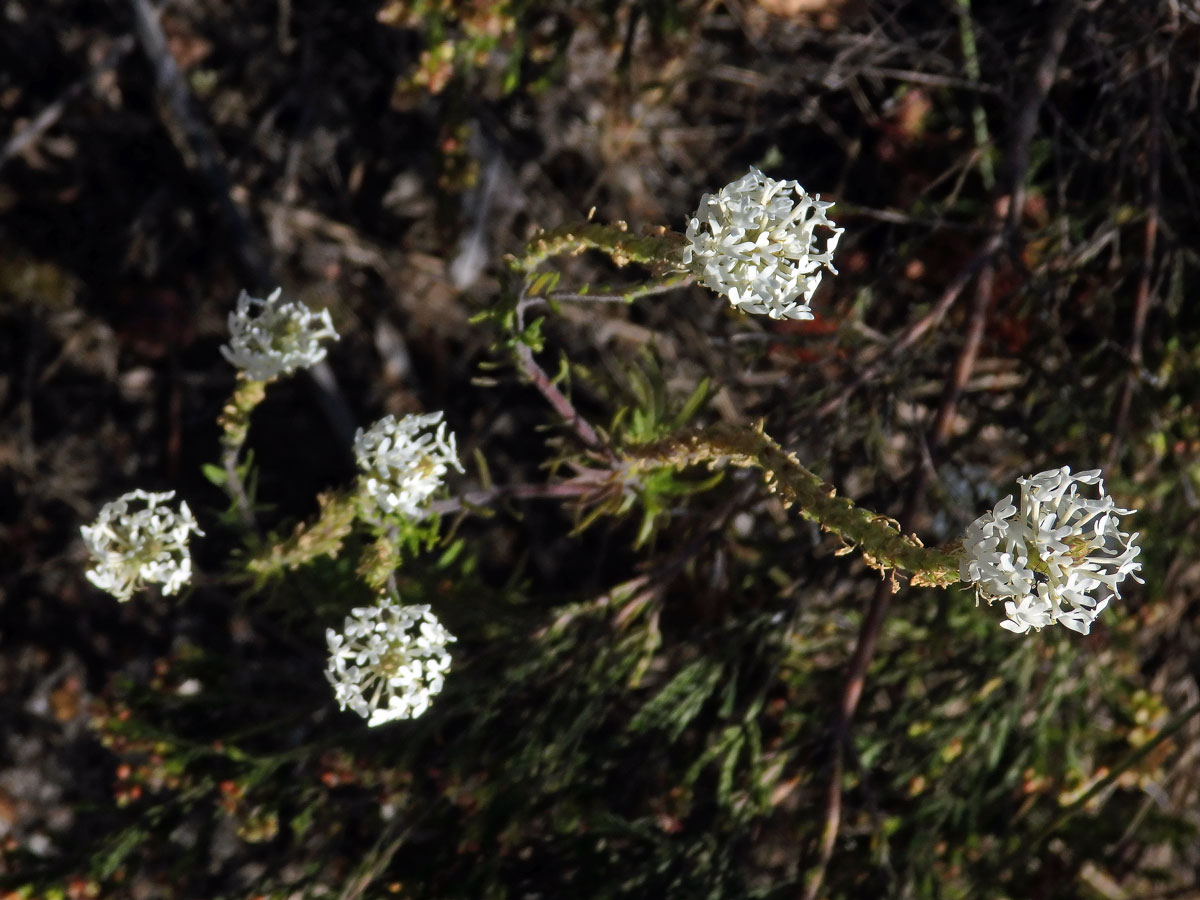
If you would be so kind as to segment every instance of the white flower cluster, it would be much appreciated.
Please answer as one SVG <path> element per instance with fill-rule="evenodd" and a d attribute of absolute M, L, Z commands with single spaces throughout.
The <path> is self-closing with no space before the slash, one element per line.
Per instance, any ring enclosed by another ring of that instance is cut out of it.
<path fill-rule="evenodd" d="M 230 343 L 219 348 L 224 357 L 252 380 L 264 381 L 314 365 L 326 357 L 326 349 L 320 345 L 323 339 L 338 339 L 327 309 L 315 314 L 300 302 L 280 302 L 281 289 L 277 289 L 264 300 L 252 297 L 243 290 L 238 298 L 235 311 L 229 314 Z M 257 315 L 251 315 L 253 309 L 258 309 Z"/>
<path fill-rule="evenodd" d="M 1119 517 L 1134 511 L 1118 507 L 1106 493 L 1099 469 L 1072 475 L 1067 466 L 1017 480 L 1022 490 L 1019 510 L 1010 494 L 970 526 L 965 533 L 961 578 L 975 584 L 978 596 L 990 602 L 1003 599 L 1008 619 L 1000 624 L 1011 632 L 1023 633 L 1057 623 L 1085 635 L 1112 595 L 1119 596 L 1119 584 L 1129 574 L 1140 583 L 1137 535 L 1121 531 Z M 1097 485 L 1098 500 L 1078 496 L 1078 485 Z"/>
<path fill-rule="evenodd" d="M 445 646 L 456 639 L 441 624 L 426 605 L 401 605 L 384 596 L 376 606 L 353 609 L 346 619 L 342 634 L 328 628 L 326 635 L 330 656 L 326 673 L 341 709 L 348 708 L 367 719 L 370 728 L 398 719 L 417 718 L 428 708 L 432 698 L 442 690 L 452 660 Z"/>
<path fill-rule="evenodd" d="M 365 431 L 360 428 L 355 435 L 354 449 L 362 475 L 363 487 L 385 513 L 399 513 L 410 518 L 420 518 L 425 503 L 440 486 L 450 466 L 463 471 L 458 460 L 454 435 L 448 431 L 441 412 L 419 415 L 409 415 L 399 420 L 390 415 L 378 421 Z"/>
<path fill-rule="evenodd" d="M 174 594 L 190 580 L 192 572 L 188 541 L 191 533 L 203 535 L 186 503 L 181 503 L 178 511 L 163 505 L 174 497 L 174 491 L 156 494 L 136 489 L 103 506 L 93 525 L 81 527 L 82 537 L 96 563 L 85 576 L 97 587 L 111 594 L 120 601 L 128 601 L 134 592 L 149 583 L 160 583 L 164 594 Z"/>
<path fill-rule="evenodd" d="M 688 242 L 683 251 L 683 263 L 709 288 L 728 297 L 732 305 L 747 313 L 766 314 L 772 318 L 813 319 L 808 303 L 822 278 L 822 267 L 837 275 L 831 258 L 843 230 L 827 219 L 826 210 L 834 204 L 808 195 L 796 181 L 775 181 L 751 166 L 750 173 L 713 194 L 705 194 L 685 231 Z M 818 247 L 817 225 L 829 230 L 823 239 L 824 251 Z"/>

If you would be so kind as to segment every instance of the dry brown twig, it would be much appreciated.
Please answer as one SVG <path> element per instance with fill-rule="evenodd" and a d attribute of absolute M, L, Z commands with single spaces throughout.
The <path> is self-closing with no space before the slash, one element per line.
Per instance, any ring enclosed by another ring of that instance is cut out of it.
<path fill-rule="evenodd" d="M 977 359 L 991 299 L 995 254 L 1017 237 L 1024 201 L 1030 149 L 1039 113 L 1053 82 L 1075 9 L 1074 0 L 1060 0 L 1033 78 L 1013 128 L 1008 157 L 1006 213 L 998 213 L 990 236 L 952 281 L 932 310 L 904 331 L 889 351 L 846 390 L 853 390 L 879 371 L 883 364 L 914 343 L 942 320 L 965 286 L 978 274 L 965 342 L 961 348 L 927 440 L 930 455 L 938 450 L 948 437 L 956 408 Z M 803 894 L 804 900 L 813 900 L 820 895 L 823 879 L 835 847 L 841 819 L 842 785 L 850 726 L 865 687 L 866 676 L 891 603 L 893 586 L 885 581 L 880 583 L 865 614 L 847 672 L 834 730 L 833 758 L 816 864 L 807 877 Z M 922 502 L 931 473 L 928 466 L 919 463 L 899 521 L 905 529 Z M 821 411 L 830 413 L 848 394 L 844 392 L 831 409 Z"/>
<path fill-rule="evenodd" d="M 1136 293 L 1127 354 L 1129 366 L 1113 418 L 1112 437 L 1106 465 L 1111 470 L 1116 466 L 1123 443 L 1123 436 L 1135 392 L 1142 376 L 1143 344 L 1149 308 L 1154 298 L 1152 284 L 1154 274 L 1161 201 L 1161 141 L 1163 122 L 1163 85 L 1167 78 L 1167 61 L 1165 55 L 1149 67 L 1150 120 L 1147 136 L 1147 195 L 1141 267 Z"/>
<path fill-rule="evenodd" d="M 569 482 L 561 482 L 550 484 L 531 484 L 498 486 L 469 492 L 459 496 L 429 502 L 429 512 L 440 515 L 463 512 L 475 508 L 487 507 L 506 499 L 520 500 L 539 499 L 570 500 L 586 495 L 595 490 L 591 485 Z"/>

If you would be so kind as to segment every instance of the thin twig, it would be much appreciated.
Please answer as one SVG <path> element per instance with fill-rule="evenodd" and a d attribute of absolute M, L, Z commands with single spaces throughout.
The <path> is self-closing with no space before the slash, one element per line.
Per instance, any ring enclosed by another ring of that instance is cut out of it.
<path fill-rule="evenodd" d="M 914 216 L 895 210 L 864 206 L 840 199 L 836 202 L 839 213 L 839 221 L 848 217 L 860 217 L 893 224 L 939 230 L 966 232 L 985 232 L 990 230 L 986 224 L 955 221 L 942 218 L 929 218 Z"/>
<path fill-rule="evenodd" d="M 994 266 L 989 262 L 983 268 L 976 282 L 976 289 L 969 316 L 965 340 L 957 358 L 952 376 L 947 383 L 940 407 L 932 425 L 928 445 L 931 452 L 936 452 L 949 438 L 958 402 L 972 375 L 981 345 L 992 300 L 994 277 Z"/>
<path fill-rule="evenodd" d="M 516 359 L 525 376 L 552 406 L 564 422 L 568 424 L 587 448 L 611 458 L 611 452 L 594 428 L 575 408 L 569 399 L 560 391 L 546 372 L 537 362 L 528 344 L 518 342 L 515 349 Z M 516 324 L 519 331 L 525 328 L 525 313 L 539 298 L 528 296 L 525 282 L 522 287 L 515 306 Z"/>
<path fill-rule="evenodd" d="M 188 166 L 197 170 L 217 202 L 223 225 L 244 269 L 258 289 L 265 289 L 273 285 L 270 269 L 251 228 L 249 215 L 234 197 L 232 187 L 218 144 L 210 129 L 195 107 L 186 81 L 171 53 L 157 13 L 148 0 L 129 0 L 139 43 L 153 70 L 160 101 L 160 115 L 172 141 Z"/>
<path fill-rule="evenodd" d="M 695 281 L 691 275 L 646 286 L 634 288 L 623 294 L 595 293 L 586 293 L 563 291 L 552 291 L 547 294 L 548 299 L 555 301 L 617 303 L 628 305 L 635 300 L 685 288 Z"/>
<path fill-rule="evenodd" d="M 970 4 L 970 0 L 958 0 L 960 45 L 963 53 L 966 72 L 972 82 L 979 83 L 981 75 L 977 46 Z M 972 121 L 976 147 L 983 151 L 978 164 L 979 173 L 985 189 L 992 191 L 995 186 L 995 175 L 991 157 L 986 153 L 986 149 L 991 143 L 986 114 L 977 97 L 972 110 Z"/>
<path fill-rule="evenodd" d="M 251 416 L 254 410 L 264 399 L 267 383 L 249 379 L 239 372 L 233 392 L 218 421 L 222 429 L 221 446 L 221 459 L 226 478 L 222 486 L 231 500 L 235 511 L 247 533 L 258 532 L 257 524 L 254 516 L 253 505 L 239 469 L 239 457 L 249 433 Z"/>
<path fill-rule="evenodd" d="M 1076 8 L 1076 0 L 1060 0 L 1051 18 L 1047 41 L 1034 72 L 1027 94 L 1017 106 L 1018 117 L 1014 126 L 1008 153 L 1008 213 L 1005 232 L 1010 238 L 1018 233 L 1020 221 L 1024 211 L 1026 192 L 1025 184 L 1030 162 L 1030 150 L 1038 119 L 1046 98 L 1055 80 L 1059 62 Z"/>
<path fill-rule="evenodd" d="M 239 521 L 247 533 L 258 533 L 258 527 L 247 487 L 238 470 L 240 446 L 234 446 L 226 444 L 222 446 L 221 459 L 222 467 L 225 474 L 225 487 Z"/>
<path fill-rule="evenodd" d="M 546 372 L 534 359 L 532 350 L 526 345 L 518 344 L 516 355 L 519 364 L 526 377 L 551 405 L 562 420 L 569 426 L 588 449 L 608 455 L 607 448 L 593 427 L 575 408 L 569 399 L 560 391 Z"/>
<path fill-rule="evenodd" d="M 1153 299 L 1152 281 L 1154 272 L 1161 197 L 1162 83 L 1165 79 L 1165 60 L 1160 60 L 1159 65 L 1152 68 L 1149 74 L 1150 110 L 1150 124 L 1147 137 L 1147 206 L 1145 220 L 1141 269 L 1136 294 L 1128 348 L 1129 367 L 1113 418 L 1112 438 L 1107 461 L 1107 469 L 1115 469 L 1122 447 L 1124 434 L 1135 391 L 1141 378 L 1143 355 L 1143 343 L 1149 308 Z"/>
<path fill-rule="evenodd" d="M 630 300 L 625 296 L 620 294 L 598 294 L 558 291 L 554 291 L 547 295 L 544 299 L 557 302 L 582 302 L 605 303 L 628 305 Z"/>
<path fill-rule="evenodd" d="M 1032 83 L 1013 130 L 1008 162 L 1007 186 L 1010 202 L 1005 220 L 993 222 L 993 233 L 951 284 L 933 311 L 905 332 L 896 345 L 910 346 L 920 335 L 940 321 L 976 271 L 979 277 L 965 340 L 928 437 L 927 446 L 931 455 L 943 445 L 949 434 L 957 404 L 973 370 L 983 336 L 992 292 L 994 254 L 1016 234 L 1024 201 L 1030 147 L 1039 112 L 1052 85 L 1074 10 L 1073 0 L 1060 0 Z M 862 623 L 847 674 L 834 735 L 833 759 L 816 865 L 806 879 L 803 898 L 813 900 L 820 895 L 824 877 L 834 851 L 841 820 L 843 775 L 850 727 L 865 686 L 865 682 L 892 599 L 893 587 L 887 580 L 879 583 Z M 917 465 L 899 522 L 902 529 L 910 526 L 911 519 L 923 501 L 926 488 L 933 474 L 927 465 Z"/>
<path fill-rule="evenodd" d="M 1030 162 L 1030 149 L 1039 114 L 1054 80 L 1058 64 L 1075 10 L 1074 0 L 1060 0 L 1051 19 L 1050 32 L 1026 94 L 1015 108 L 1020 112 L 1013 126 L 1007 157 L 1007 212 L 1003 229 L 993 232 L 950 282 L 930 311 L 906 328 L 881 356 L 863 368 L 855 378 L 835 396 L 818 408 L 818 416 L 826 416 L 843 406 L 854 392 L 886 371 L 926 333 L 940 324 L 972 278 L 1008 243 L 1018 234 L 1026 196 L 1025 182 Z"/>
<path fill-rule="evenodd" d="M 430 502 L 428 508 L 431 513 L 445 515 L 488 506 L 505 499 L 523 500 L 532 499 L 572 499 L 595 492 L 595 485 L 569 481 L 550 484 L 507 485 L 467 493 L 460 496 Z"/>
<path fill-rule="evenodd" d="M 73 83 L 55 100 L 47 106 L 32 120 L 10 138 L 0 150 L 0 170 L 11 159 L 21 154 L 39 140 L 43 134 L 57 123 L 70 103 L 98 80 L 100 76 L 117 66 L 120 62 L 134 47 L 134 38 L 130 35 L 124 35 L 115 41 L 102 59 L 93 66 L 87 74 Z"/>
<path fill-rule="evenodd" d="M 922 84 L 937 87 L 946 87 L 959 89 L 980 94 L 999 95 L 999 88 L 980 82 L 974 78 L 968 79 L 906 69 L 899 69 L 868 65 L 861 68 L 861 73 L 865 76 L 869 76 L 894 79 L 913 84 Z"/>

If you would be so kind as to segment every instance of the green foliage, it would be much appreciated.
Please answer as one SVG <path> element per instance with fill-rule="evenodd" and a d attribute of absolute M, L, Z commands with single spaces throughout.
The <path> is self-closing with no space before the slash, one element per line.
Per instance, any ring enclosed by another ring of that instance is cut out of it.
<path fill-rule="evenodd" d="M 635 359 L 624 361 L 617 379 L 621 396 L 610 400 L 618 410 L 609 428 L 610 434 L 619 445 L 644 444 L 668 437 L 678 432 L 691 422 L 710 398 L 712 391 L 710 378 L 702 377 L 688 396 L 674 412 L 659 361 L 650 348 L 646 348 Z"/>
<path fill-rule="evenodd" d="M 470 3 L 452 3 L 445 0 L 383 0 L 376 18 L 383 24 L 416 32 L 424 45 L 416 68 L 396 81 L 394 103 L 412 103 L 427 95 L 440 95 L 452 86 L 475 92 L 482 91 L 502 96 L 523 90 L 536 94 L 548 88 L 561 73 L 571 33 L 566 19 L 580 7 L 576 2 L 532 3 L 527 0 L 482 0 Z M 618 28 L 620 18 L 631 18 L 635 25 L 643 16 L 656 40 L 679 30 L 684 22 L 680 4 L 669 0 L 644 3 L 594 3 L 594 12 L 604 15 L 609 31 Z M 619 61 L 622 72 L 629 67 L 628 53 Z M 544 23 L 558 20 L 558 26 L 548 30 Z"/>
<path fill-rule="evenodd" d="M 221 512 L 219 520 L 222 527 L 232 530 L 239 530 L 244 526 L 241 498 L 245 497 L 246 507 L 253 518 L 272 514 L 275 506 L 259 499 L 259 472 L 252 447 L 246 450 L 232 465 L 232 477 L 228 468 L 209 463 L 202 464 L 201 473 L 205 479 L 226 494 L 230 502 L 229 506 Z"/>
<path fill-rule="evenodd" d="M 967 244 L 944 223 L 991 214 L 996 198 L 959 172 L 989 177 L 991 97 L 975 89 L 965 101 L 910 85 L 893 99 L 935 96 L 953 145 L 971 125 L 977 155 L 958 165 L 951 201 L 940 200 L 913 160 L 911 212 L 939 222 L 928 239 L 881 240 L 906 264 L 827 299 L 840 324 L 733 320 L 705 310 L 715 334 L 696 328 L 695 295 L 665 296 L 690 278 L 678 266 L 682 235 L 590 222 L 541 232 L 511 258 L 496 302 L 470 319 L 492 354 L 483 384 L 510 403 L 495 410 L 472 393 L 458 399 L 477 482 L 415 521 L 373 509 L 359 484 L 324 493 L 308 522 L 283 521 L 260 498 L 254 455 L 242 448 L 265 387 L 240 382 L 222 420 L 224 459 L 202 471 L 231 501 L 219 522 L 239 545 L 231 566 L 162 617 L 170 646 L 152 668 L 113 679 L 95 712 L 93 732 L 111 757 L 113 803 L 85 812 L 91 835 L 59 871 L 13 880 L 18 896 L 69 896 L 73 882 L 95 886 L 100 896 L 226 897 L 776 898 L 801 896 L 808 874 L 822 866 L 827 897 L 1092 897 L 1091 872 L 1158 878 L 1148 860 L 1195 846 L 1194 825 L 1161 799 L 1171 783 L 1197 707 L 1177 704 L 1157 666 L 1163 620 L 1183 627 L 1196 546 L 1194 503 L 1178 500 L 1200 490 L 1200 323 L 1184 300 L 1196 259 L 1174 256 L 1161 311 L 1177 327 L 1126 372 L 1140 386 L 1110 489 L 1144 511 L 1146 597 L 1109 611 L 1089 640 L 1057 628 L 1019 638 L 997 627 L 1002 615 L 961 590 L 954 540 L 979 498 L 1050 457 L 1106 452 L 1116 440 L 1104 415 L 1118 389 L 1110 325 L 1128 312 L 1120 285 L 1092 271 L 1101 232 L 1145 225 L 1142 209 L 1106 202 L 1029 233 L 1021 256 L 994 258 L 995 297 L 984 297 L 978 370 L 960 385 L 962 308 L 896 353 L 889 339 L 927 314 L 945 285 L 921 283 L 919 272 L 956 268 Z M 433 609 L 457 639 L 445 688 L 421 717 L 374 728 L 336 706 L 325 677 L 327 632 L 384 591 Z M 385 2 L 380 19 L 420 35 L 424 55 L 396 89 L 398 103 L 480 82 L 499 95 L 534 86 L 562 58 L 563 34 L 532 29 L 533 3 Z M 677 3 L 561 5 L 565 10 L 649 23 L 656 35 L 680 26 Z M 614 310 L 642 336 L 636 348 L 575 336 L 603 316 L 570 316 L 576 303 Z M 1033 141 L 1026 181 L 1039 198 L 1052 197 L 1060 144 Z M 984 33 L 964 3 L 957 36 L 972 84 L 983 76 Z M 853 721 L 842 720 L 850 666 L 866 634 L 873 639 Z M 827 866 L 821 861 L 831 786 L 842 804 Z M 896 592 L 889 615 L 871 624 L 879 576 Z M 631 283 L 600 288 L 605 256 Z M 881 132 L 879 155 L 911 152 L 905 141 Z M 865 238 L 847 274 L 878 250 Z M 945 436 L 930 440 L 943 409 L 953 411 Z M 878 376 L 847 390 L 861 365 Z M 876 102 L 865 76 L 855 102 Z"/>
<path fill-rule="evenodd" d="M 489 574 L 487 532 L 462 524 L 445 538 L 438 515 L 414 521 L 379 513 L 359 486 L 320 496 L 318 515 L 288 536 L 246 534 L 245 569 L 256 578 L 242 609 L 256 635 L 252 648 L 225 641 L 178 645 L 147 684 L 126 679 L 96 720 L 97 733 L 119 762 L 108 836 L 77 861 L 82 878 L 119 892 L 130 872 L 150 874 L 180 897 L 200 891 L 204 842 L 221 833 L 266 863 L 246 886 L 265 896 L 400 883 L 412 898 L 455 896 L 778 897 L 798 892 L 825 824 L 818 814 L 828 790 L 820 760 L 829 747 L 843 662 L 858 628 L 856 609 L 825 600 L 815 582 L 786 576 L 789 541 L 743 550 L 718 514 L 702 542 L 667 527 L 749 495 L 721 472 L 692 475 L 696 462 L 758 469 L 785 503 L 862 551 L 867 564 L 900 568 L 928 585 L 958 578 L 953 552 L 924 547 L 890 520 L 840 497 L 758 429 L 697 426 L 714 391 L 708 377 L 673 391 L 651 347 L 622 365 L 563 363 L 555 377 L 530 368 L 528 353 L 545 348 L 545 318 L 524 326 L 511 303 L 493 319 L 517 362 L 545 393 L 571 383 L 611 412 L 603 446 L 582 451 L 559 439 L 549 445 L 551 478 L 562 472 L 575 500 L 575 540 L 602 518 L 633 523 L 622 539 L 654 564 L 597 595 L 539 590 L 517 567 L 499 587 Z M 831 868 L 824 880 L 830 898 L 886 893 L 886 884 L 932 897 L 1008 896 L 1033 892 L 1042 872 L 1027 859 L 1072 817 L 1102 839 L 1071 847 L 1065 865 L 1099 864 L 1131 815 L 1162 834 L 1185 832 L 1178 820 L 1138 806 L 1136 786 L 1161 779 L 1170 735 L 1163 701 L 1137 685 L 1128 630 L 1115 632 L 1105 653 L 1089 655 L 1071 635 L 1016 640 L 960 593 L 914 591 L 881 635 L 865 702 L 849 737 L 850 761 L 841 787 L 848 810 L 840 852 L 856 865 Z M 323 632 L 385 588 L 409 603 L 430 603 L 457 638 L 451 675 L 432 707 L 417 720 L 369 730 L 350 713 L 333 713 L 321 669 Z M 735 564 L 741 588 L 720 611 L 711 611 L 705 540 Z M 522 297 L 550 297 L 559 279 L 545 272 L 526 281 Z M 769 833 L 790 851 L 772 855 L 754 837 Z M 240 483 L 254 482 L 250 455 L 233 472 Z M 229 469 L 209 466 L 205 475 L 228 488 Z"/>
<path fill-rule="evenodd" d="M 654 728 L 663 732 L 671 743 L 677 741 L 711 696 L 724 674 L 722 667 L 711 659 L 701 658 L 686 666 L 652 698 L 645 703 L 629 723 L 630 730 L 635 733 L 642 733 Z"/>

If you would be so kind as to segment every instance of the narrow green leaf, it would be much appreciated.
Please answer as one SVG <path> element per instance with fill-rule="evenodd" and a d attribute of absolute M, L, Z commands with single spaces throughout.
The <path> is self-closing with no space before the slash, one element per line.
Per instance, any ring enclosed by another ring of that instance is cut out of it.
<path fill-rule="evenodd" d="M 692 419 L 708 398 L 710 382 L 709 377 L 703 377 L 680 411 L 671 421 L 671 430 L 678 430 Z"/>
<path fill-rule="evenodd" d="M 215 464 L 207 463 L 202 465 L 201 469 L 204 476 L 208 481 L 218 487 L 223 488 L 227 482 L 227 474 L 223 468 Z"/>
<path fill-rule="evenodd" d="M 666 731 L 671 742 L 676 741 L 700 712 L 703 706 L 712 694 L 724 672 L 724 665 L 719 661 L 703 656 L 682 669 L 652 698 L 635 714 L 628 727 L 631 732 L 638 733 L 653 729 Z"/>

